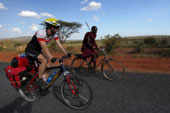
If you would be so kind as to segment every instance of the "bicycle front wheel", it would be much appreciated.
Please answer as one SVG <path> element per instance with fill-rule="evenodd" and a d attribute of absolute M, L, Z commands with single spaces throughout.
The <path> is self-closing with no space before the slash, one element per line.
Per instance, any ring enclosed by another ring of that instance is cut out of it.
<path fill-rule="evenodd" d="M 105 61 L 102 65 L 101 67 L 101 71 L 105 78 L 112 81 L 117 81 L 122 79 L 125 73 L 125 68 L 122 62 L 118 60 L 110 58 L 109 58 L 106 60 Z"/>
<path fill-rule="evenodd" d="M 65 81 L 64 80 L 61 86 L 61 94 L 64 101 L 68 106 L 74 109 L 83 109 L 87 107 L 91 103 L 92 99 L 92 91 L 90 87 L 87 82 L 82 79 L 75 77 L 74 78 L 70 78 L 70 82 L 69 83 Z"/>

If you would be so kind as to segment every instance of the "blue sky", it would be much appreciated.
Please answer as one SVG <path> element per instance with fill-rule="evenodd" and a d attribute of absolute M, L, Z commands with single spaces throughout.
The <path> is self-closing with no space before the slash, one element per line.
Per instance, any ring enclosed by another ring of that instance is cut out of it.
<path fill-rule="evenodd" d="M 84 25 L 79 31 L 79 33 L 72 35 L 70 39 L 78 39 L 82 40 L 84 35 L 88 30 L 86 26 L 85 22 L 88 22 L 89 26 L 95 25 L 98 27 L 98 31 L 97 38 L 99 39 L 104 36 L 108 34 L 113 35 L 118 33 L 123 36 L 160 35 L 170 35 L 170 10 L 169 3 L 170 5 L 170 0 L 0 0 L 0 38 L 7 38 L 23 36 L 32 36 L 37 30 L 43 27 L 39 24 L 45 19 L 51 17 L 55 17 L 55 18 L 70 22 L 79 22 Z"/>

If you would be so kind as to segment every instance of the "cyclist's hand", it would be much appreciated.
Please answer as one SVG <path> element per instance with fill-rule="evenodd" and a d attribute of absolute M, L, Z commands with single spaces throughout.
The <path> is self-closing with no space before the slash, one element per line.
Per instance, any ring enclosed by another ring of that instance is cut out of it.
<path fill-rule="evenodd" d="M 52 64 L 53 63 L 58 59 L 54 57 L 53 57 L 51 60 Z"/>
<path fill-rule="evenodd" d="M 67 54 L 67 58 L 69 58 L 73 55 L 70 53 L 69 53 Z"/>

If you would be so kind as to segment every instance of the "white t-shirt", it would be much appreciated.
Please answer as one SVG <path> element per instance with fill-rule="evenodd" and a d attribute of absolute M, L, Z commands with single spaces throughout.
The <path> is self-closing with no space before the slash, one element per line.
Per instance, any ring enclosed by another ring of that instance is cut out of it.
<path fill-rule="evenodd" d="M 38 31 L 35 33 L 35 34 L 37 38 L 38 41 L 45 41 L 48 45 L 48 41 L 49 43 L 52 39 L 57 40 L 59 39 L 58 33 L 57 31 L 54 35 L 50 36 L 47 37 L 47 34 L 46 29 L 42 29 Z"/>

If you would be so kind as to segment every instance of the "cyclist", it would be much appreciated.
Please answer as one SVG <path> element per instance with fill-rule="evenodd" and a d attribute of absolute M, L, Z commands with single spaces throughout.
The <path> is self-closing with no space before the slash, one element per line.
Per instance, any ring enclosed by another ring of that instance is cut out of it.
<path fill-rule="evenodd" d="M 82 56 L 85 57 L 91 57 L 91 62 L 94 62 L 94 69 L 96 65 L 96 59 L 98 56 L 97 52 L 95 51 L 99 49 L 97 44 L 96 43 L 95 39 L 97 34 L 97 27 L 96 26 L 92 26 L 91 29 L 91 31 L 86 33 L 84 37 L 82 46 L 81 51 L 83 52 Z"/>
<path fill-rule="evenodd" d="M 52 63 L 55 62 L 55 59 L 50 52 L 47 46 L 48 42 L 49 42 L 53 39 L 54 39 L 59 48 L 65 53 L 63 54 L 69 55 L 62 45 L 59 40 L 58 32 L 60 27 L 59 20 L 55 18 L 49 18 L 45 20 L 44 21 L 44 25 L 47 27 L 37 31 L 32 38 L 32 40 L 28 43 L 25 51 L 26 55 L 36 59 L 40 62 L 39 69 L 39 76 L 38 74 L 39 79 L 38 82 L 40 86 L 40 88 L 44 89 L 46 87 L 47 83 L 45 81 L 48 77 L 48 75 L 42 75 L 45 73 L 45 69 L 48 65 L 48 61 L 51 60 Z"/>

